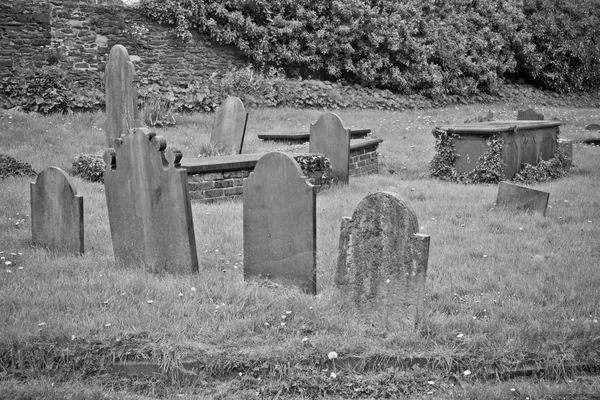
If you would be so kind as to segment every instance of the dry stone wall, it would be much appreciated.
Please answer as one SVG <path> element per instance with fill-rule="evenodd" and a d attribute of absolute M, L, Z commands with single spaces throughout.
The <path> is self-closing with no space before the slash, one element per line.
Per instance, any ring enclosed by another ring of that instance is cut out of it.
<path fill-rule="evenodd" d="M 161 77 L 173 84 L 182 83 L 197 77 L 207 77 L 216 72 L 221 73 L 235 66 L 243 66 L 247 63 L 242 53 L 233 47 L 215 45 L 200 34 L 195 34 L 193 42 L 185 44 L 178 41 L 167 26 L 157 24 L 143 17 L 138 9 L 120 6 L 116 0 L 97 0 L 93 3 L 75 0 L 2 0 L 0 4 L 0 76 L 5 76 L 23 61 L 41 63 L 53 57 L 61 59 L 62 63 L 77 81 L 90 80 L 102 81 L 102 75 L 108 59 L 108 54 L 113 45 L 122 43 L 127 49 L 141 79 L 147 76 Z"/>

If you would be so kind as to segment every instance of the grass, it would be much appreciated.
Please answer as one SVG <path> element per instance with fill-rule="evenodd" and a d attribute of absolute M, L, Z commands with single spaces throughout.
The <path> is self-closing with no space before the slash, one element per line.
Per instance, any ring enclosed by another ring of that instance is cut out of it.
<path fill-rule="evenodd" d="M 73 177 L 72 181 L 84 198 L 86 253 L 82 256 L 55 254 L 30 245 L 29 178 L 10 178 L 0 181 L 0 256 L 12 264 L 0 270 L 0 363 L 8 378 L 18 376 L 34 379 L 49 374 L 68 377 L 96 376 L 116 359 L 148 359 L 162 364 L 173 377 L 181 360 L 191 354 L 206 365 L 199 379 L 207 381 L 270 365 L 263 384 L 251 377 L 229 381 L 224 393 L 237 393 L 269 383 L 267 395 L 343 394 L 343 387 L 355 387 L 358 394 L 369 395 L 364 387 L 384 385 L 381 372 L 361 377 L 342 371 L 334 380 L 319 371 L 331 350 L 343 357 L 425 356 L 434 360 L 439 369 L 414 373 L 405 392 L 426 395 L 430 379 L 446 382 L 445 391 L 451 390 L 449 376 L 473 385 L 493 368 L 517 369 L 526 366 L 543 368 L 547 377 L 573 380 L 573 365 L 600 366 L 600 295 L 599 245 L 600 229 L 600 148 L 575 145 L 573 174 L 563 179 L 535 186 L 550 193 L 548 216 L 513 213 L 494 207 L 497 186 L 466 186 L 430 180 L 427 167 L 435 151 L 431 129 L 437 125 L 458 123 L 491 109 L 498 119 L 514 119 L 517 107 L 496 104 L 401 112 L 369 111 L 338 111 L 347 128 L 371 128 L 375 136 L 382 137 L 380 175 L 352 179 L 349 185 L 324 191 L 318 194 L 318 296 L 308 296 L 293 288 L 264 286 L 257 282 L 242 282 L 242 202 L 229 202 L 213 205 L 192 204 L 201 270 L 197 275 L 150 275 L 138 269 L 119 269 L 114 265 L 103 186 Z M 399 332 L 376 315 L 359 319 L 333 286 L 341 217 L 350 215 L 365 194 L 380 190 L 396 192 L 415 210 L 423 233 L 432 235 L 423 324 L 414 332 Z M 104 142 L 103 113 L 36 117 L 21 114 L 0 118 L 0 138 L 4 153 L 31 164 L 36 171 L 55 165 L 68 171 L 77 154 L 101 152 Z M 262 143 L 256 135 L 286 131 L 306 131 L 322 112 L 317 110 L 251 109 L 244 152 L 268 151 L 286 147 L 280 143 Z M 156 130 L 187 156 L 196 156 L 208 142 L 213 115 L 186 115 L 177 117 L 177 126 Z M 599 109 L 540 108 L 546 119 L 562 119 L 561 137 L 577 140 L 599 136 L 582 128 L 600 120 Z M 397 370 L 384 378 L 406 382 L 408 378 Z M 332 392 L 310 391 L 320 387 Z"/>

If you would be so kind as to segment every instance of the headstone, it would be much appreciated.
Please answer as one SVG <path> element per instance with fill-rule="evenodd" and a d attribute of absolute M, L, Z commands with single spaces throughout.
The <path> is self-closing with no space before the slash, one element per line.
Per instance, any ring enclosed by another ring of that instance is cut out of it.
<path fill-rule="evenodd" d="M 600 129 L 600 124 L 593 123 L 588 125 L 584 128 L 587 130 L 594 131 L 599 131 Z"/>
<path fill-rule="evenodd" d="M 244 274 L 245 280 L 254 277 L 265 278 L 298 286 L 308 293 L 316 295 L 316 197 L 315 186 L 311 185 L 303 175 L 300 166 L 290 155 L 273 151 L 261 157 L 251 175 L 244 180 L 243 198 Z"/>
<path fill-rule="evenodd" d="M 519 110 L 517 114 L 517 120 L 544 120 L 544 118 L 543 114 L 539 113 L 534 110 L 530 108 L 529 109 L 523 110 Z"/>
<path fill-rule="evenodd" d="M 322 153 L 329 158 L 332 168 L 334 181 L 347 184 L 349 179 L 350 142 L 351 138 L 350 129 L 344 128 L 341 120 L 335 113 L 324 113 L 315 123 L 310 125 L 310 134 L 309 153 Z"/>
<path fill-rule="evenodd" d="M 156 135 L 147 128 L 135 128 L 120 139 L 115 139 L 114 148 L 108 149 L 103 155 L 107 166 L 104 176 L 105 188 L 110 227 L 115 257 L 118 263 L 125 265 L 142 265 L 151 272 L 183 273 L 197 271 L 198 264 L 186 170 L 180 167 L 181 152 L 173 148 L 168 149 L 165 138 Z"/>
<path fill-rule="evenodd" d="M 224 146 L 237 154 L 241 154 L 246 127 L 247 115 L 242 101 L 237 97 L 228 97 L 221 105 L 217 111 L 214 122 L 210 141 L 214 144 Z"/>
<path fill-rule="evenodd" d="M 494 120 L 494 116 L 493 112 L 488 110 L 486 114 L 484 114 L 465 120 L 464 123 L 476 123 L 489 122 Z"/>
<path fill-rule="evenodd" d="M 108 62 L 105 69 L 105 81 L 106 113 L 105 134 L 107 147 L 112 147 L 114 139 L 118 138 L 128 133 L 130 129 L 140 126 L 138 117 L 136 84 L 137 80 L 134 66 L 125 47 L 121 45 L 114 45 L 110 52 Z"/>
<path fill-rule="evenodd" d="M 34 244 L 54 250 L 62 250 L 79 254 L 84 253 L 83 197 L 77 194 L 76 190 L 69 180 L 67 175 L 62 169 L 55 167 L 49 167 L 39 174 L 35 183 L 31 183 L 30 189 L 31 195 L 31 222 L 32 240 Z"/>
<path fill-rule="evenodd" d="M 413 328 L 422 316 L 429 251 L 430 236 L 420 234 L 417 216 L 397 194 L 386 192 L 376 192 L 365 197 L 356 208 L 351 219 L 347 217 L 342 220 L 335 283 L 357 308 L 366 315 L 374 311 L 380 315 L 384 315 L 386 320 L 400 327 Z"/>
<path fill-rule="evenodd" d="M 505 182 L 500 182 L 497 195 L 496 205 L 500 207 L 504 207 L 515 210 L 530 212 L 540 212 L 544 217 L 546 212 L 549 197 L 549 193 Z"/>

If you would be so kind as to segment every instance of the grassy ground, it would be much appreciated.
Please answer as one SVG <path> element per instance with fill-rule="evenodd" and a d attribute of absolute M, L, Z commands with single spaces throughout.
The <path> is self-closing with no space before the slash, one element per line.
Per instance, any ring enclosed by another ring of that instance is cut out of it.
<path fill-rule="evenodd" d="M 192 206 L 201 273 L 186 276 L 150 275 L 138 270 L 122 270 L 114 266 L 103 186 L 72 178 L 85 200 L 85 254 L 80 257 L 52 253 L 30 245 L 29 178 L 0 180 L 0 248 L 3 265 L 0 276 L 0 379 L 26 379 L 43 389 L 45 377 L 76 380 L 66 390 L 73 394 L 84 377 L 94 377 L 100 385 L 152 395 L 153 386 L 129 381 L 122 386 L 101 374 L 114 359 L 151 360 L 162 364 L 173 378 L 183 358 L 193 356 L 206 366 L 197 378 L 215 396 L 290 396 L 296 398 L 324 395 L 355 396 L 448 394 L 457 398 L 476 398 L 482 390 L 501 399 L 506 388 L 480 387 L 476 381 L 495 369 L 543 368 L 546 378 L 575 380 L 574 364 L 596 368 L 600 363 L 600 270 L 600 200 L 600 148 L 575 145 L 573 173 L 567 178 L 535 186 L 551 193 L 547 216 L 511 213 L 494 207 L 497 186 L 465 186 L 430 180 L 427 167 L 434 153 L 433 126 L 460 122 L 491 109 L 498 119 L 515 119 L 516 107 L 499 104 L 404 112 L 338 111 L 347 128 L 371 128 L 374 135 L 383 138 L 380 175 L 351 179 L 350 185 L 327 190 L 318 195 L 318 295 L 314 297 L 286 287 L 262 287 L 257 283 L 242 283 L 242 202 Z M 432 235 L 424 323 L 414 332 L 399 332 L 377 315 L 359 319 L 332 285 L 341 217 L 348 216 L 367 193 L 379 190 L 396 192 L 416 210 L 422 233 Z M 52 165 L 68 170 L 76 155 L 103 151 L 103 114 L 36 117 L 17 114 L 0 118 L 1 152 L 31 164 L 38 171 Z M 261 142 L 256 136 L 262 132 L 306 131 L 322 112 L 313 110 L 251 109 L 245 152 L 276 150 L 286 145 Z M 356 373 L 340 371 L 335 378 L 320 370 L 332 350 L 341 357 L 429 357 L 438 368 L 407 373 L 397 370 Z M 177 126 L 157 131 L 187 156 L 195 156 L 208 141 L 213 115 L 180 115 Z M 578 140 L 600 136 L 583 129 L 587 124 L 600 122 L 600 109 L 540 108 L 545 117 L 562 120 L 561 137 Z M 545 383 L 527 383 L 528 391 L 540 398 L 554 398 L 592 385 L 564 383 L 543 395 Z M 14 380 L 3 383 L 15 393 L 24 393 Z M 81 398 L 108 398 L 102 393 Z"/>

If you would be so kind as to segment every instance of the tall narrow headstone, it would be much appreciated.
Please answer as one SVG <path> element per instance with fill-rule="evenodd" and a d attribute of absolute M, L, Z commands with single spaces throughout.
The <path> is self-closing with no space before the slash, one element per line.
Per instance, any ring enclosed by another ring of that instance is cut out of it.
<path fill-rule="evenodd" d="M 544 115 L 540 113 L 537 112 L 531 108 L 529 108 L 525 110 L 519 110 L 517 114 L 517 120 L 544 120 Z"/>
<path fill-rule="evenodd" d="M 361 312 L 368 313 L 373 311 L 400 326 L 412 328 L 422 316 L 425 285 L 428 263 L 430 237 L 418 233 L 419 227 L 416 215 L 395 193 L 378 192 L 369 195 L 362 200 L 354 211 L 352 218 L 344 218 L 341 227 L 339 250 L 335 282 Z"/>
<path fill-rule="evenodd" d="M 497 195 L 496 204 L 497 206 L 515 210 L 530 212 L 540 212 L 544 217 L 546 211 L 549 197 L 549 193 L 505 182 L 500 182 Z"/>
<path fill-rule="evenodd" d="M 259 277 L 299 286 L 307 293 L 316 294 L 316 197 L 315 186 L 311 185 L 303 175 L 301 168 L 290 155 L 273 151 L 261 157 L 251 175 L 244 180 L 243 205 L 244 269 L 244 278 Z"/>
<path fill-rule="evenodd" d="M 125 47 L 121 45 L 115 45 L 111 49 L 105 71 L 105 84 L 106 116 L 105 131 L 107 147 L 112 147 L 114 139 L 118 138 L 128 133 L 130 129 L 140 126 L 138 118 L 137 99 L 137 90 L 136 86 L 137 78 L 134 66 Z"/>
<path fill-rule="evenodd" d="M 31 222 L 32 240 L 34 244 L 54 250 L 62 250 L 79 254 L 84 253 L 83 197 L 77 194 L 76 190 L 68 179 L 67 175 L 62 169 L 55 167 L 49 167 L 39 174 L 35 183 L 31 183 L 30 189 L 31 195 Z"/>
<path fill-rule="evenodd" d="M 210 141 L 214 144 L 225 146 L 227 149 L 231 150 L 237 154 L 241 153 L 246 126 L 247 113 L 241 100 L 237 97 L 228 97 L 220 106 L 217 111 L 214 122 Z"/>
<path fill-rule="evenodd" d="M 310 125 L 310 134 L 309 153 L 322 153 L 329 158 L 332 168 L 334 181 L 347 184 L 349 180 L 350 145 L 351 135 L 350 129 L 344 128 L 341 120 L 335 113 L 324 113 L 315 123 Z"/>
<path fill-rule="evenodd" d="M 114 252 L 117 262 L 126 265 L 142 265 L 152 272 L 169 272 L 173 273 L 198 271 L 198 263 L 190 200 L 188 191 L 186 169 L 180 168 L 181 152 L 173 148 L 167 149 L 166 140 L 145 128 L 135 128 L 127 135 L 114 141 L 114 149 L 108 149 L 103 156 L 107 166 L 104 178 L 109 220 Z"/>

